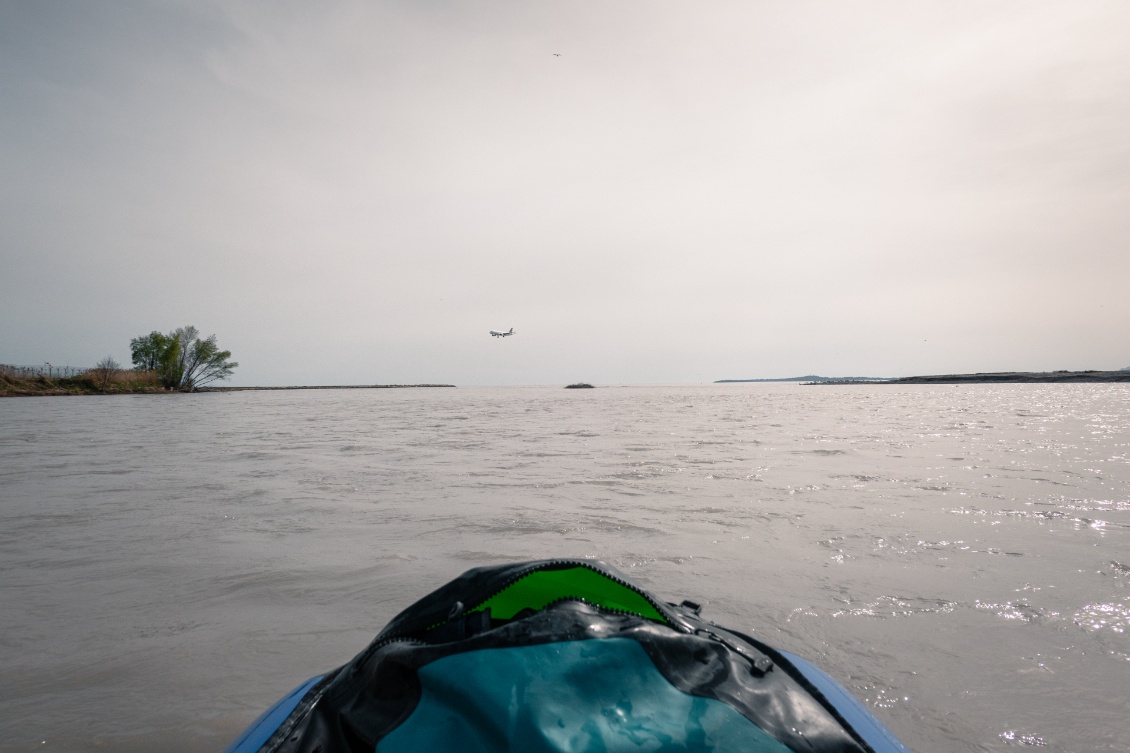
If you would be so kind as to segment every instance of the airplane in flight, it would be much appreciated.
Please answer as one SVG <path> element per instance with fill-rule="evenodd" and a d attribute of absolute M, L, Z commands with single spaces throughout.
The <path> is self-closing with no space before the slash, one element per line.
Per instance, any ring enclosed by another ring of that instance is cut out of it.
<path fill-rule="evenodd" d="M 501 331 L 491 330 L 490 335 L 494 337 L 505 337 L 510 336 L 514 334 L 514 330 L 512 327 L 510 330 L 505 332 Z"/>

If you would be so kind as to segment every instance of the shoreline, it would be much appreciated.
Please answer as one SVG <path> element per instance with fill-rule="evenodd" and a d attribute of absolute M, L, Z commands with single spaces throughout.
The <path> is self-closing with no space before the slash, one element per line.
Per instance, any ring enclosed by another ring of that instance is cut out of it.
<path fill-rule="evenodd" d="M 0 370 L 0 397 L 76 396 L 87 395 L 139 394 L 157 394 L 169 392 L 157 384 L 155 375 L 123 370 L 114 370 L 106 376 L 98 375 L 91 370 L 74 376 L 53 378 L 41 375 L 30 377 L 17 376 Z"/>
<path fill-rule="evenodd" d="M 915 376 L 884 380 L 855 380 L 851 379 L 805 382 L 806 385 L 856 385 L 943 384 L 947 385 L 968 384 L 1027 383 L 1130 383 L 1130 371 L 1065 371 L 1043 372 L 999 372 L 963 374 L 929 375 Z"/>
<path fill-rule="evenodd" d="M 1108 371 L 1061 371 L 1048 372 L 991 372 L 964 374 L 922 375 L 889 379 L 859 378 L 821 378 L 810 381 L 800 381 L 811 377 L 776 379 L 718 380 L 713 383 L 774 382 L 798 382 L 805 386 L 822 385 L 921 385 L 1079 383 L 1101 384 L 1130 383 L 1130 370 Z M 29 380 L 4 374 L 0 381 L 0 397 L 72 396 L 126 394 L 186 394 L 165 389 L 148 382 L 112 383 L 101 389 L 87 376 L 50 379 L 41 376 Z M 421 383 L 416 384 L 324 385 L 256 386 L 216 386 L 199 388 L 196 393 L 218 393 L 250 391 L 456 388 L 455 384 Z M 582 385 L 567 385 L 572 388 Z"/>
<path fill-rule="evenodd" d="M 201 393 L 206 392 L 262 391 L 287 390 L 320 390 L 343 389 L 394 389 L 417 388 L 456 388 L 455 384 L 385 384 L 363 385 L 319 385 L 297 386 L 258 386 L 236 387 L 204 387 L 196 391 Z"/>
<path fill-rule="evenodd" d="M 0 373 L 0 397 L 45 397 L 68 396 L 131 395 L 147 394 L 156 395 L 191 394 L 163 388 L 155 383 L 155 379 L 132 378 L 134 373 L 122 370 L 113 378 L 103 383 L 90 374 L 53 379 L 45 376 L 26 378 Z M 214 393 L 247 391 L 355 389 L 456 388 L 453 384 L 428 384 L 325 385 L 218 387 L 201 387 L 196 393 Z"/>

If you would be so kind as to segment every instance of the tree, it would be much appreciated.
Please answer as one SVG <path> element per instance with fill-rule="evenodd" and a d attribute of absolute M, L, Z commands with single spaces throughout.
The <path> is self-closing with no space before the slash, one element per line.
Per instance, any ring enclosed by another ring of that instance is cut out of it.
<path fill-rule="evenodd" d="M 100 391 L 105 392 L 120 366 L 112 356 L 108 356 L 97 364 L 92 371 L 95 381 Z"/>
<path fill-rule="evenodd" d="M 149 335 L 132 339 L 130 343 L 132 360 L 135 369 L 141 371 L 159 371 L 162 360 L 170 344 L 169 337 L 153 330 Z"/>
<path fill-rule="evenodd" d="M 188 326 L 175 331 L 178 347 L 177 371 L 180 377 L 180 390 L 193 391 L 212 382 L 229 378 L 238 363 L 228 361 L 232 352 L 220 350 L 214 334 L 203 340 L 198 337 L 196 327 Z"/>
<path fill-rule="evenodd" d="M 212 382 L 228 378 L 239 363 L 228 361 L 232 352 L 220 350 L 214 334 L 205 339 L 200 339 L 196 327 L 186 326 L 165 335 L 155 331 L 147 336 L 136 338 L 130 342 L 135 368 L 156 370 L 159 382 L 168 389 L 178 389 L 182 391 L 193 391 Z"/>

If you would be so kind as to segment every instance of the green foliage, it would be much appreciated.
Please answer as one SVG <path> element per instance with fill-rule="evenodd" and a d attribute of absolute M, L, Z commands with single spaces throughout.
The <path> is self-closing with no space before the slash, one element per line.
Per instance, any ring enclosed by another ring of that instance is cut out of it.
<path fill-rule="evenodd" d="M 169 337 L 153 330 L 149 335 L 132 339 L 130 343 L 132 362 L 137 371 L 158 371 L 164 355 L 170 346 Z"/>
<path fill-rule="evenodd" d="M 220 351 L 215 334 L 201 340 L 195 327 L 186 326 L 165 334 L 154 331 L 148 335 L 131 340 L 131 351 L 135 369 L 156 371 L 159 382 L 166 388 L 192 392 L 214 381 L 228 378 L 239 363 L 227 361 L 231 356 L 231 351 Z"/>

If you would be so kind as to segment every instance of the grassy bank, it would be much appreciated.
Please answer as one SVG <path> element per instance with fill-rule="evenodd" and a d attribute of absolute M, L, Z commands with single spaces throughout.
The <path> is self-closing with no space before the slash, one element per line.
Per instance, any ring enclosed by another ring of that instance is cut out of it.
<path fill-rule="evenodd" d="M 112 370 L 107 373 L 99 373 L 96 369 L 76 376 L 63 378 L 51 378 L 44 376 L 22 377 L 0 371 L 0 397 L 23 396 L 113 394 L 162 393 L 167 391 L 159 385 L 155 372 L 141 372 L 129 370 Z"/>

